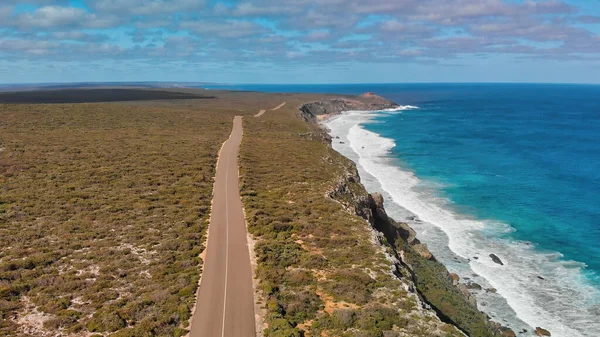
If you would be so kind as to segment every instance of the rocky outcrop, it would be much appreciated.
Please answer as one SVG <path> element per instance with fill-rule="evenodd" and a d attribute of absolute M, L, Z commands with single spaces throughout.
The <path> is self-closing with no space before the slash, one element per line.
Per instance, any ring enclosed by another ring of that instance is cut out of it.
<path fill-rule="evenodd" d="M 459 284 L 460 278 L 456 273 L 450 273 L 449 276 L 450 279 L 455 286 Z"/>
<path fill-rule="evenodd" d="M 493 262 L 494 262 L 500 265 L 504 265 L 504 264 L 499 257 L 494 254 L 491 254 L 489 255 Z"/>
<path fill-rule="evenodd" d="M 416 238 L 416 233 L 408 224 L 397 222 L 387 215 L 384 206 L 384 199 L 380 193 L 368 194 L 362 185 L 355 164 L 351 162 L 346 168 L 346 174 L 336 183 L 327 196 L 341 203 L 346 210 L 363 218 L 368 221 L 370 225 L 384 236 L 386 241 L 393 250 L 397 262 L 395 275 L 400 278 L 408 276 L 420 296 L 438 315 L 442 321 L 453 324 L 468 335 L 474 337 L 480 337 L 503 336 L 503 332 L 491 324 L 485 315 L 477 309 L 477 303 L 475 297 L 466 285 L 459 284 L 441 263 L 437 262 L 427 247 Z M 469 286 L 477 288 L 474 284 Z"/>
<path fill-rule="evenodd" d="M 462 284 L 458 284 L 457 287 L 458 289 L 464 297 L 469 304 L 475 307 L 477 306 L 477 302 L 475 297 L 469 290 L 466 285 Z"/>
<path fill-rule="evenodd" d="M 496 322 L 492 322 L 495 328 L 499 331 L 500 331 L 503 337 L 516 337 L 516 333 L 511 329 L 507 327 L 502 326 L 501 324 Z"/>
<path fill-rule="evenodd" d="M 312 122 L 317 122 L 317 115 L 327 115 L 338 114 L 347 111 L 359 110 L 370 111 L 388 109 L 399 107 L 396 103 L 390 101 L 380 96 L 370 93 L 366 93 L 362 95 L 350 97 L 338 97 L 316 102 L 306 103 L 300 109 L 300 115 L 305 121 Z"/>
<path fill-rule="evenodd" d="M 482 337 L 503 336 L 503 332 L 489 321 L 486 315 L 478 310 L 475 298 L 466 286 L 458 283 L 449 273 L 445 266 L 438 262 L 426 246 L 417 239 L 415 231 L 406 223 L 397 222 L 388 216 L 384 207 L 384 199 L 380 193 L 368 194 L 362 184 L 355 164 L 349 160 L 342 160 L 346 173 L 333 186 L 327 196 L 341 204 L 349 212 L 357 215 L 368 221 L 372 228 L 382 234 L 385 239 L 384 245 L 392 248 L 396 276 L 409 282 L 426 305 L 434 310 L 442 321 L 452 324 L 471 337 Z M 398 107 L 395 103 L 386 100 L 372 93 L 350 98 L 340 97 L 318 102 L 304 104 L 300 110 L 301 117 L 310 123 L 316 123 L 318 115 L 339 113 L 351 110 L 378 110 Z M 315 125 L 314 130 L 321 129 Z"/>
<path fill-rule="evenodd" d="M 535 333 L 539 336 L 551 336 L 551 333 L 547 330 L 540 327 L 536 327 Z"/>

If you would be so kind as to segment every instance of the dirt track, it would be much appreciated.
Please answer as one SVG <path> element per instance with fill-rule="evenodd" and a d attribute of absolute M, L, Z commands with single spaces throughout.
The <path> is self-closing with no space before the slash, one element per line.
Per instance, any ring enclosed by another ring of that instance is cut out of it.
<path fill-rule="evenodd" d="M 285 106 L 287 102 L 283 102 L 283 103 L 276 107 L 271 110 L 274 111 L 278 110 L 284 106 Z"/>
<path fill-rule="evenodd" d="M 275 111 L 280 109 L 281 108 L 286 105 L 287 102 L 283 102 L 283 103 L 276 107 L 272 109 L 271 110 L 271 111 Z M 261 110 L 253 117 L 260 117 L 264 114 L 265 114 L 267 110 Z"/>

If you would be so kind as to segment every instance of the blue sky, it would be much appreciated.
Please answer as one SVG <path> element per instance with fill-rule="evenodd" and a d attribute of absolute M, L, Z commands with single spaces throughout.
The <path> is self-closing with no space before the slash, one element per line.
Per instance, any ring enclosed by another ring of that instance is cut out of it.
<path fill-rule="evenodd" d="M 600 83 L 600 2 L 595 0 L 312 0 L 218 1 L 214 0 L 1 0 L 0 5 L 0 83 L 82 82 L 86 81 L 167 81 L 244 83 L 476 82 L 533 82 Z"/>

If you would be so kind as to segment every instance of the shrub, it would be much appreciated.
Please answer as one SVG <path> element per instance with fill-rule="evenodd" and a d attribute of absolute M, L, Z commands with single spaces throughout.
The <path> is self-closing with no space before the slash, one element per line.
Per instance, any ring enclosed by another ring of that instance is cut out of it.
<path fill-rule="evenodd" d="M 104 308 L 97 311 L 92 317 L 87 326 L 88 330 L 92 332 L 114 332 L 126 326 L 125 320 L 116 312 L 115 308 Z"/>

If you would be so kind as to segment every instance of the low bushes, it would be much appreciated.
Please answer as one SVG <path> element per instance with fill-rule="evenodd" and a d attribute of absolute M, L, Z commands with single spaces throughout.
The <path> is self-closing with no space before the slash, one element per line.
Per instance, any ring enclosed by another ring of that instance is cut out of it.
<path fill-rule="evenodd" d="M 288 104 L 278 112 L 244 120 L 244 135 L 240 155 L 240 165 L 242 196 L 247 216 L 249 232 L 256 238 L 255 251 L 258 265 L 256 274 L 266 301 L 266 336 L 301 336 L 306 332 L 313 336 L 373 336 L 382 337 L 384 331 L 404 331 L 405 335 L 424 336 L 446 336 L 439 333 L 438 327 L 445 326 L 440 322 L 434 323 L 419 315 L 411 316 L 418 308 L 414 299 L 403 289 L 400 280 L 391 275 L 392 265 L 374 242 L 369 226 L 364 220 L 347 212 L 340 203 L 326 196 L 351 167 L 347 160 L 320 141 L 322 137 L 305 137 L 306 133 L 316 135 L 322 132 L 297 119 L 295 108 L 301 101 L 291 105 L 288 97 Z M 357 184 L 355 193 L 365 193 L 364 189 Z M 449 336 L 459 336 L 455 329 Z"/>
<path fill-rule="evenodd" d="M 43 329 L 47 331 L 117 333 L 117 336 L 165 336 L 182 335 L 189 319 L 200 272 L 202 244 L 209 214 L 216 154 L 229 133 L 233 114 L 217 109 L 199 112 L 197 107 L 161 107 L 159 103 L 120 104 L 0 105 L 0 227 L 0 336 L 21 336 L 23 332 L 12 317 L 29 313 L 34 307 L 47 317 Z"/>

